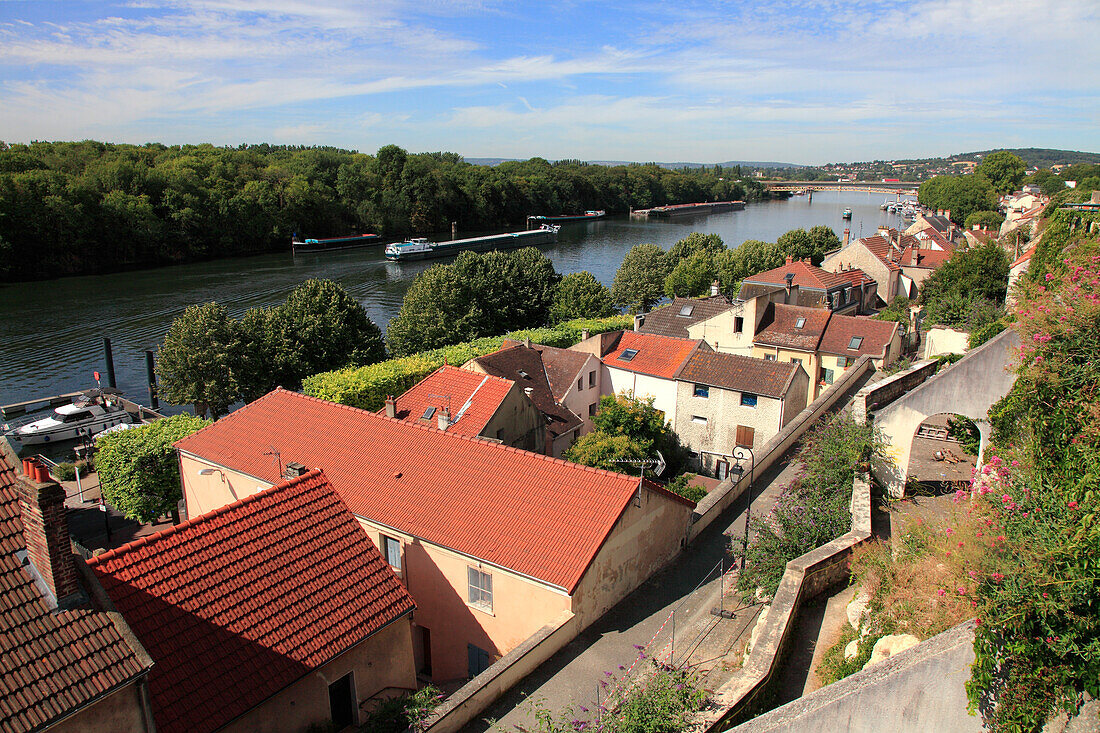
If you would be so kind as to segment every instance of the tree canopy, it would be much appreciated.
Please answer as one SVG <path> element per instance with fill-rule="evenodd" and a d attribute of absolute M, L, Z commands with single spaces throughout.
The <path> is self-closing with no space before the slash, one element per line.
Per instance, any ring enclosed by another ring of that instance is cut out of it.
<path fill-rule="evenodd" d="M 664 413 L 653 406 L 654 397 L 638 398 L 628 392 L 616 395 L 605 395 L 600 398 L 599 407 L 593 419 L 594 430 L 578 439 L 565 453 L 566 460 L 628 474 L 632 469 L 614 461 L 656 459 L 656 452 L 660 451 L 668 465 L 663 477 L 669 477 L 679 473 L 684 459 L 684 451 L 677 437 L 665 419 Z"/>
<path fill-rule="evenodd" d="M 104 435 L 97 439 L 96 469 L 105 501 L 128 517 L 140 522 L 148 522 L 160 516 L 175 512 L 182 495 L 179 463 L 174 443 L 208 425 L 210 421 L 184 414 L 158 420 L 130 430 Z"/>
<path fill-rule="evenodd" d="M 979 211 L 989 211 L 996 208 L 997 198 L 993 186 L 988 179 L 980 175 L 966 176 L 937 176 L 923 182 L 918 191 L 918 201 L 924 207 L 935 210 L 949 210 L 951 220 L 957 224 L 963 224 L 972 213 Z"/>
<path fill-rule="evenodd" d="M 508 252 L 496 251 L 482 253 L 464 252 L 452 262 L 434 265 L 416 277 L 406 294 L 399 314 L 391 320 L 387 329 L 387 341 L 391 351 L 399 356 L 485 336 L 495 335 L 516 329 L 543 326 L 549 321 L 551 308 L 557 295 L 561 278 L 548 258 L 535 248 L 530 247 Z"/>
<path fill-rule="evenodd" d="M 559 285 L 550 309 L 550 323 L 558 323 L 577 318 L 601 318 L 612 315 L 615 311 L 614 303 L 609 289 L 597 280 L 590 272 L 582 271 L 564 276 Z"/>
<path fill-rule="evenodd" d="M 660 247 L 654 244 L 641 244 L 634 247 L 626 254 L 615 276 L 611 290 L 614 301 L 634 313 L 649 311 L 653 305 L 661 300 L 665 292 L 665 280 L 670 272 L 669 263 L 665 253 Z"/>
<path fill-rule="evenodd" d="M 1009 193 L 1018 190 L 1026 175 L 1027 163 L 1017 155 L 1007 151 L 997 151 L 986 156 L 974 170 L 974 174 L 986 178 L 992 186 L 994 191 L 999 194 Z"/>
<path fill-rule="evenodd" d="M 706 252 L 712 255 L 716 255 L 726 250 L 726 246 L 718 234 L 693 232 L 686 237 L 676 242 L 670 249 L 667 254 L 670 269 L 699 252 Z"/>
<path fill-rule="evenodd" d="M 218 147 L 207 144 L 178 146 L 113 144 L 85 141 L 0 145 L 0 242 L 9 242 L 13 275 L 32 279 L 261 252 L 288 247 L 291 236 L 323 237 L 370 231 L 387 237 L 446 231 L 454 221 L 462 232 L 520 226 L 529 214 L 570 214 L 593 209 L 626 212 L 628 208 L 735 198 L 750 200 L 766 195 L 762 183 L 730 181 L 714 168 L 670 170 L 653 164 L 605 166 L 571 161 L 549 162 L 541 158 L 474 166 L 453 153 L 411 153 L 391 144 L 371 155 L 328 147 L 257 145 Z M 0 268 L 5 248 L 0 244 Z"/>
<path fill-rule="evenodd" d="M 197 415 L 204 416 L 209 412 L 215 419 L 227 412 L 230 405 L 239 398 L 236 367 L 240 349 L 237 330 L 225 307 L 215 302 L 190 306 L 171 324 L 157 355 L 156 371 L 158 376 L 160 397 L 174 405 L 193 404 Z"/>
<path fill-rule="evenodd" d="M 959 326 L 974 330 L 1000 318 L 1007 290 L 1007 280 L 1010 263 L 1007 254 L 993 242 L 974 248 L 956 251 L 949 260 L 931 274 L 920 287 L 920 302 L 925 306 L 924 315 L 926 323 Z"/>
<path fill-rule="evenodd" d="M 800 228 L 791 230 L 780 236 L 777 243 L 784 256 L 788 255 L 797 260 L 809 259 L 813 265 L 820 265 L 827 252 L 839 248 L 841 244 L 840 240 L 832 229 L 825 225 L 818 225 L 811 228 L 808 232 Z"/>
<path fill-rule="evenodd" d="M 976 225 L 983 229 L 987 229 L 995 231 L 999 230 L 1003 222 L 1005 217 L 997 211 L 977 211 L 966 217 L 964 225 L 965 229 L 970 230 Z"/>

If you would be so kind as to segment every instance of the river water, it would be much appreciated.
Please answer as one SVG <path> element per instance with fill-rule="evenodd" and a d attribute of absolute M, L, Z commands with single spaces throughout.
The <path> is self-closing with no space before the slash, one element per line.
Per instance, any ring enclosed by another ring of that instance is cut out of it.
<path fill-rule="evenodd" d="M 317 254 L 276 253 L 97 276 L 72 277 L 43 282 L 7 284 L 0 287 L 0 405 L 94 386 L 93 372 L 99 370 L 106 381 L 102 337 L 111 337 L 118 385 L 133 400 L 148 403 L 143 351 L 158 346 L 172 320 L 191 304 L 218 300 L 236 317 L 250 307 L 277 305 L 297 284 L 311 277 L 333 279 L 362 303 L 371 318 L 383 328 L 398 311 L 404 294 L 415 275 L 439 260 L 397 264 L 385 261 L 381 246 Z M 898 217 L 879 210 L 885 193 L 815 192 L 811 203 L 806 196 L 748 205 L 744 210 L 668 221 L 633 219 L 623 215 L 592 222 L 563 225 L 557 244 L 540 247 L 562 275 L 587 269 L 609 286 L 625 253 L 639 243 L 655 243 L 666 249 L 692 231 L 717 233 L 730 248 L 748 239 L 772 241 L 788 230 L 826 224 L 840 235 L 850 225 L 853 238 L 874 232 L 879 224 L 899 225 Z M 840 215 L 846 206 L 854 211 L 850 224 Z"/>

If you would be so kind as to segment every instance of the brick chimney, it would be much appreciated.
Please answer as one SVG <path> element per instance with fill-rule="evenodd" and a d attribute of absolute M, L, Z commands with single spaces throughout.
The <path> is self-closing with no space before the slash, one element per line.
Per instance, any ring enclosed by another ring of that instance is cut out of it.
<path fill-rule="evenodd" d="M 943 216 L 948 219 L 952 218 L 951 217 L 951 210 L 947 209 L 946 208 L 943 212 Z"/>
<path fill-rule="evenodd" d="M 843 232 L 843 243 L 842 247 L 848 246 L 850 238 L 850 228 L 845 228 Z"/>
<path fill-rule="evenodd" d="M 584 341 L 588 340 L 590 337 L 590 332 L 588 328 L 582 328 L 581 340 Z"/>
<path fill-rule="evenodd" d="M 37 575 L 53 598 L 47 599 L 48 605 L 69 608 L 83 601 L 84 594 L 79 582 L 67 524 L 64 489 L 57 483 L 46 476 L 44 482 L 20 475 L 17 488 L 23 528 L 23 537 L 27 553 L 27 560 L 33 569 L 32 575 Z"/>
<path fill-rule="evenodd" d="M 437 412 L 437 428 L 445 431 L 451 424 L 449 409 L 443 408 Z"/>
<path fill-rule="evenodd" d="M 719 293 L 719 280 L 714 280 L 710 287 L 710 296 L 717 296 Z"/>
<path fill-rule="evenodd" d="M 785 264 L 789 265 L 793 263 L 793 259 L 791 255 L 787 255 Z"/>
<path fill-rule="evenodd" d="M 385 412 L 388 417 L 392 418 L 396 418 L 396 403 L 395 399 L 391 394 L 385 398 Z"/>

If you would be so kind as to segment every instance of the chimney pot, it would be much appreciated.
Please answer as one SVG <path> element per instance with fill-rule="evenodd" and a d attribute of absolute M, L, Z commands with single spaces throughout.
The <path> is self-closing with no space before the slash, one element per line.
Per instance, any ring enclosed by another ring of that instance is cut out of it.
<path fill-rule="evenodd" d="M 525 347 L 527 348 L 531 348 L 531 341 L 529 336 L 524 338 L 524 343 Z"/>
<path fill-rule="evenodd" d="M 645 313 L 641 314 L 636 314 L 634 317 L 634 326 L 633 330 L 637 332 L 644 325 L 645 319 Z"/>
<path fill-rule="evenodd" d="M 585 328 L 582 331 L 581 337 L 582 341 L 586 340 L 590 337 L 590 333 L 589 329 Z"/>
<path fill-rule="evenodd" d="M 791 255 L 787 255 L 786 258 L 785 264 L 789 265 L 793 263 L 793 259 Z"/>
<path fill-rule="evenodd" d="M 845 247 L 849 244 L 850 236 L 850 228 L 845 228 L 843 234 L 843 245 L 841 245 Z"/>
<path fill-rule="evenodd" d="M 284 478 L 290 479 L 302 476 L 306 474 L 307 470 L 305 466 L 298 462 L 288 462 L 284 469 Z"/>
<path fill-rule="evenodd" d="M 385 407 L 386 415 L 391 418 L 396 418 L 396 405 L 395 398 L 390 394 L 385 400 Z"/>
<path fill-rule="evenodd" d="M 449 410 L 446 408 L 441 408 L 437 414 L 437 427 L 441 430 L 446 430 L 449 426 L 451 424 Z"/>
<path fill-rule="evenodd" d="M 17 488 L 23 528 L 23 537 L 29 561 L 55 598 L 59 606 L 70 607 L 83 600 L 84 595 L 79 584 L 68 528 L 65 504 L 65 491 L 56 481 L 50 480 L 47 473 L 47 481 L 36 481 L 26 477 L 19 477 Z"/>
<path fill-rule="evenodd" d="M 717 296 L 719 293 L 719 282 L 717 279 L 712 282 L 710 289 L 710 296 Z"/>

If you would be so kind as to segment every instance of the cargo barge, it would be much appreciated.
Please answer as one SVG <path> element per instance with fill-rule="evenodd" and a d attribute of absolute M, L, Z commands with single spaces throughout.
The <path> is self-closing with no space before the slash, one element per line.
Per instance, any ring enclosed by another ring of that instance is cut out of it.
<path fill-rule="evenodd" d="M 528 216 L 528 225 L 547 223 L 557 224 L 593 220 L 603 218 L 606 214 L 606 210 L 590 210 L 583 214 L 573 215 L 552 216 L 536 215 Z"/>
<path fill-rule="evenodd" d="M 708 214 L 736 210 L 743 210 L 746 204 L 742 201 L 723 201 L 721 202 L 708 202 L 661 206 L 651 208 L 645 211 L 648 217 L 671 218 L 683 216 Z"/>
<path fill-rule="evenodd" d="M 538 229 L 441 242 L 431 242 L 425 238 L 413 238 L 400 243 L 387 244 L 385 251 L 386 258 L 391 261 L 410 261 L 454 255 L 466 251 L 482 251 L 506 249 L 556 243 L 559 226 L 545 225 Z"/>
<path fill-rule="evenodd" d="M 336 250 L 363 246 L 380 243 L 381 239 L 380 235 L 374 234 L 360 234 L 333 238 L 317 239 L 310 238 L 301 240 L 292 237 L 292 251 L 296 252 Z"/>

